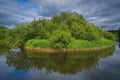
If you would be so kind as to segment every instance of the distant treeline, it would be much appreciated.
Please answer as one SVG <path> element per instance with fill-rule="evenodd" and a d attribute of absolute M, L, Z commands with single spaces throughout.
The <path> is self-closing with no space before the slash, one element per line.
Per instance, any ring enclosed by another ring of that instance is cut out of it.
<path fill-rule="evenodd" d="M 117 38 L 117 39 L 120 43 L 120 27 L 119 30 L 109 30 L 109 32 L 113 33 Z"/>

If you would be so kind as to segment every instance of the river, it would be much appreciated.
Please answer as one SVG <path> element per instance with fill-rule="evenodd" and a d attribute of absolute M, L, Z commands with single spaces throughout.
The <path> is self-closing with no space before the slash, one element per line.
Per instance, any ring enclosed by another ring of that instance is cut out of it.
<path fill-rule="evenodd" d="M 118 43 L 117 42 L 115 48 L 109 49 L 103 51 L 86 53 L 68 53 L 70 54 L 64 53 L 53 54 L 43 53 L 38 53 L 26 51 L 23 52 L 18 49 L 13 49 L 8 51 L 6 48 L 0 48 L 0 80 L 120 80 L 120 47 L 119 49 L 120 44 Z"/>

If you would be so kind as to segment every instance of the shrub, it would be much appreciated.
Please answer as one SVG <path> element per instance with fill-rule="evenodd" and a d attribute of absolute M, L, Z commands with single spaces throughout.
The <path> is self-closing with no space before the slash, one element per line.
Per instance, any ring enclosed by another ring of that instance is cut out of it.
<path fill-rule="evenodd" d="M 53 32 L 51 37 L 50 38 L 51 43 L 51 47 L 55 49 L 57 48 L 58 49 L 63 48 L 67 48 L 70 42 L 71 42 L 71 37 L 72 39 L 70 32 L 68 32 L 61 30 L 57 30 Z"/>
<path fill-rule="evenodd" d="M 114 41 L 115 41 L 115 35 L 109 32 L 104 31 L 103 34 L 104 38 Z"/>

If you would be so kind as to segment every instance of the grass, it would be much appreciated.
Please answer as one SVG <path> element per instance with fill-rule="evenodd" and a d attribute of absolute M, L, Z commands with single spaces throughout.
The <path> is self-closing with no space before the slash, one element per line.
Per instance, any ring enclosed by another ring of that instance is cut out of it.
<path fill-rule="evenodd" d="M 32 40 L 28 40 L 26 43 L 26 47 L 37 48 L 50 48 L 50 42 L 47 40 L 43 39 L 39 40 L 41 39 L 30 39 Z"/>
<path fill-rule="evenodd" d="M 78 49 L 91 48 L 96 48 L 97 46 L 97 48 L 101 47 L 99 48 L 104 47 L 114 45 L 114 42 L 110 40 L 104 38 L 100 38 L 102 39 L 91 41 L 83 40 L 79 40 L 73 39 L 71 43 L 68 45 L 68 49 Z M 50 50 L 51 46 L 49 45 L 51 45 L 49 41 L 50 40 L 40 39 L 42 40 L 38 39 L 30 39 L 32 40 L 28 40 L 26 43 L 26 47 L 35 48 L 49 48 Z"/>
<path fill-rule="evenodd" d="M 101 38 L 101 39 L 93 41 L 82 40 L 78 40 L 74 39 L 72 41 L 68 46 L 68 48 L 75 49 L 88 48 L 102 47 L 107 46 L 113 45 L 115 43 L 113 41 L 103 38 Z"/>

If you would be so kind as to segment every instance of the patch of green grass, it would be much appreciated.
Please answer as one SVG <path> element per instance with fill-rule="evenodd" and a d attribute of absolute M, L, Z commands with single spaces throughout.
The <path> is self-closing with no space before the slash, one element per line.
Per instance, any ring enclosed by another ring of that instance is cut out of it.
<path fill-rule="evenodd" d="M 114 42 L 110 40 L 104 38 L 100 38 L 99 40 L 90 41 L 84 40 L 80 40 L 72 39 L 72 40 L 71 44 L 70 42 L 67 48 L 70 49 L 77 49 L 90 48 L 102 47 L 114 45 Z M 37 48 L 51 48 L 51 42 L 50 44 L 49 40 L 41 39 L 30 39 L 32 40 L 28 40 L 26 43 L 26 47 Z"/>
<path fill-rule="evenodd" d="M 92 43 L 97 44 L 95 45 L 99 47 L 112 45 L 115 43 L 113 41 L 108 39 L 102 38 L 100 39 L 95 41 Z"/>
<path fill-rule="evenodd" d="M 86 40 L 79 40 L 73 39 L 71 43 L 69 44 L 68 48 L 76 49 L 79 48 L 86 48 L 87 45 L 87 48 L 90 44 L 90 42 Z"/>
<path fill-rule="evenodd" d="M 26 43 L 27 48 L 28 47 L 37 48 L 50 48 L 50 42 L 47 40 L 43 39 L 39 40 L 41 39 L 30 39 L 32 40 L 28 40 Z"/>
<path fill-rule="evenodd" d="M 104 38 L 100 38 L 102 39 L 91 41 L 83 40 L 79 40 L 73 39 L 71 43 L 69 44 L 68 48 L 75 49 L 89 48 L 102 47 L 112 45 L 114 44 L 114 42 L 110 40 Z"/>

